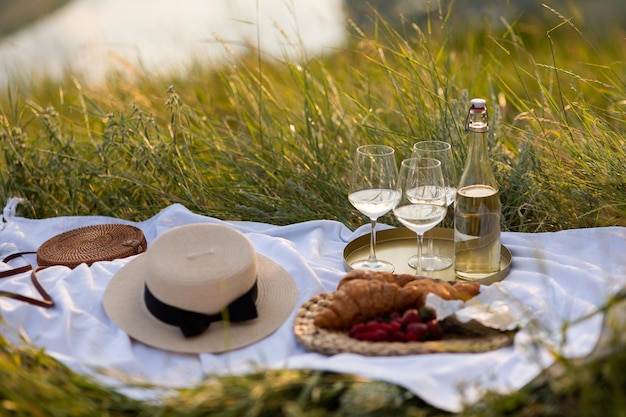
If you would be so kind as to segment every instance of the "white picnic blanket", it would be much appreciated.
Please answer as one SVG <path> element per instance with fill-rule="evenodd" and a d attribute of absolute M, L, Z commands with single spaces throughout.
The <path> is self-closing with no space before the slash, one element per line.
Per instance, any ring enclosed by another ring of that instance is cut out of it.
<path fill-rule="evenodd" d="M 354 374 L 402 385 L 431 404 L 446 411 L 457 412 L 480 399 L 487 390 L 508 394 L 522 387 L 555 361 L 553 351 L 571 358 L 590 354 L 599 337 L 603 316 L 599 314 L 575 324 L 576 320 L 589 315 L 626 284 L 626 228 L 615 227 L 571 230 L 553 233 L 502 233 L 502 242 L 513 254 L 512 270 L 505 280 L 489 287 L 490 297 L 523 318 L 526 327 L 516 335 L 514 346 L 480 354 L 434 354 L 399 357 L 364 357 L 353 354 L 329 356 L 308 352 L 296 342 L 293 332 L 293 322 L 297 307 L 319 292 L 334 290 L 343 275 L 343 249 L 348 242 L 370 230 L 366 225 L 353 232 L 339 222 L 324 219 L 283 226 L 249 222 L 225 222 L 249 237 L 258 251 L 279 263 L 294 277 L 299 289 L 298 304 L 289 320 L 273 335 L 251 346 L 225 354 L 175 354 L 152 348 L 132 340 L 107 317 L 100 302 L 109 279 L 130 259 L 94 263 L 90 268 L 83 264 L 73 270 L 58 265 L 39 272 L 40 281 L 57 303 L 53 309 L 44 309 L 0 296 L 1 334 L 16 344 L 26 339 L 77 372 L 86 373 L 137 398 L 152 398 L 144 389 L 127 389 L 127 381 L 154 383 L 164 387 L 190 387 L 212 375 L 248 373 L 265 368 L 315 369 Z M 14 216 L 15 201 L 10 201 L 4 211 L 4 223 L 0 235 L 0 251 L 8 252 L 13 248 L 22 251 L 34 250 L 49 237 L 77 227 L 108 222 L 134 224 L 143 230 L 149 243 L 161 233 L 175 226 L 198 222 L 225 223 L 217 219 L 192 213 L 181 205 L 171 205 L 147 221 L 136 223 L 98 216 L 64 217 L 35 220 Z M 37 297 L 28 273 L 0 281 L 0 289 Z M 20 261 L 11 261 L 13 267 Z"/>

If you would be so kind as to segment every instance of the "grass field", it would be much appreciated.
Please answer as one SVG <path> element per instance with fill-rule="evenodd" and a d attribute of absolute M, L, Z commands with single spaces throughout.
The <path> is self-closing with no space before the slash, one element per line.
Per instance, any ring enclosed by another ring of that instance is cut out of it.
<path fill-rule="evenodd" d="M 28 85 L 11 85 L 0 99 L 0 139 L 1 143 L 0 200 L 17 195 L 28 200 L 20 214 L 35 218 L 65 215 L 108 215 L 134 220 L 146 219 L 171 203 L 181 203 L 196 212 L 224 219 L 240 219 L 282 224 L 317 219 L 336 219 L 353 228 L 364 222 L 346 200 L 346 179 L 355 147 L 372 142 L 394 145 L 400 158 L 407 155 L 413 141 L 445 138 L 453 144 L 457 169 L 461 171 L 466 149 L 462 127 L 470 97 L 486 97 L 491 110 L 490 150 L 503 201 L 503 230 L 533 232 L 626 224 L 626 66 L 623 55 L 626 36 L 619 27 L 607 27 L 603 39 L 588 36 L 565 11 L 543 6 L 548 20 L 523 19 L 494 26 L 464 27 L 452 8 L 442 5 L 425 23 L 394 26 L 379 18 L 369 30 L 350 25 L 350 45 L 335 55 L 289 62 L 266 59 L 254 50 L 245 58 L 233 58 L 218 70 L 197 62 L 188 72 L 155 78 L 134 67 L 131 75 L 116 72 L 103 85 L 87 86 L 69 72 L 63 81 L 34 80 Z M 226 377 L 186 392 L 158 407 L 129 400 L 66 370 L 39 350 L 14 346 L 0 343 L 0 415 L 142 415 L 297 416 L 302 415 L 427 416 L 444 415 L 396 386 L 315 372 L 270 372 L 248 377 Z M 490 396 L 463 416 L 624 416 L 626 379 L 623 374 L 626 356 L 618 345 L 616 352 L 600 361 L 584 364 L 562 362 L 563 374 L 546 376 L 513 396 Z M 395 223 L 390 215 L 381 221 Z"/>

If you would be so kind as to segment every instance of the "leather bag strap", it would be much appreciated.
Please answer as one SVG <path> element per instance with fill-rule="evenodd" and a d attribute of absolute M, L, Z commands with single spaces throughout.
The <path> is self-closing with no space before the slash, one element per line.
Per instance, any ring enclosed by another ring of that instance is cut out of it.
<path fill-rule="evenodd" d="M 36 273 L 47 267 L 37 267 L 34 269 L 29 265 L 19 267 L 4 271 L 0 271 L 0 279 L 6 278 L 29 271 L 31 271 L 30 277 L 33 284 L 43 299 L 38 299 L 7 291 L 0 291 L 0 295 L 45 308 L 49 308 L 54 305 L 54 301 L 39 282 Z M 6 263 L 15 258 L 28 254 L 34 254 L 37 252 L 17 252 L 6 257 L 1 261 Z"/>

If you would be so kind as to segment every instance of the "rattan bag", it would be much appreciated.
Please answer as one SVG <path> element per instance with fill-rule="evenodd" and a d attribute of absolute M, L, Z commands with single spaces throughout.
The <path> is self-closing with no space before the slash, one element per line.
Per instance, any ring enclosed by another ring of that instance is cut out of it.
<path fill-rule="evenodd" d="M 20 252 L 12 254 L 3 259 L 4 263 L 23 255 L 37 253 L 37 266 L 33 269 L 32 265 L 27 265 L 9 270 L 0 272 L 0 279 L 5 278 L 31 270 L 31 280 L 43 299 L 37 299 L 6 291 L 0 291 L 0 296 L 5 296 L 39 306 L 47 308 L 54 306 L 54 301 L 40 284 L 37 278 L 37 272 L 47 267 L 57 265 L 67 266 L 72 269 L 83 263 L 89 265 L 99 261 L 110 261 L 142 253 L 147 249 L 147 243 L 143 233 L 138 227 L 122 224 L 100 224 L 74 229 L 57 235 L 44 242 L 36 252 Z"/>

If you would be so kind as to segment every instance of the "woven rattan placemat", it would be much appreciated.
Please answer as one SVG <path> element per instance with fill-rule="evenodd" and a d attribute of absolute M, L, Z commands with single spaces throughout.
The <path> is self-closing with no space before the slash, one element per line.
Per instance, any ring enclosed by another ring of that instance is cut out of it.
<path fill-rule="evenodd" d="M 78 228 L 57 235 L 44 242 L 37 251 L 37 265 L 42 266 L 63 265 L 73 268 L 82 263 L 89 265 L 98 261 L 109 261 L 134 255 L 143 252 L 147 249 L 147 243 L 143 232 L 135 226 L 122 224 L 100 224 Z"/>
<path fill-rule="evenodd" d="M 294 326 L 294 332 L 297 340 L 308 350 L 329 355 L 341 353 L 354 353 L 369 356 L 395 356 L 434 353 L 472 353 L 483 352 L 497 349 L 511 345 L 513 341 L 514 333 L 500 331 L 483 327 L 466 328 L 456 325 L 449 325 L 443 322 L 443 340 L 420 342 L 376 342 L 360 341 L 350 337 L 345 332 L 322 329 L 314 325 L 313 321 L 317 313 L 327 305 L 333 297 L 333 293 L 322 293 L 312 298 L 301 306 L 297 313 Z"/>

